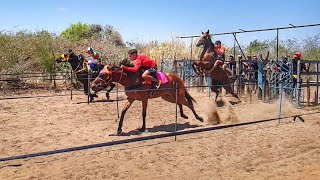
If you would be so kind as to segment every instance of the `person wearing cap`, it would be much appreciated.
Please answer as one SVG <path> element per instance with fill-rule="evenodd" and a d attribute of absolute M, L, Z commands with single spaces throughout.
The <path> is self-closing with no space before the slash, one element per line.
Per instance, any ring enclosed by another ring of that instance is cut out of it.
<path fill-rule="evenodd" d="M 294 88 L 297 82 L 297 75 L 298 61 L 301 60 L 302 56 L 301 58 L 301 53 L 297 51 L 297 52 L 294 53 L 293 58 L 291 61 L 292 67 L 293 83 L 293 88 Z M 306 67 L 304 63 L 300 63 L 300 68 L 301 72 L 302 70 L 306 70 Z"/>
<path fill-rule="evenodd" d="M 88 65 L 91 71 L 94 73 L 98 72 L 98 65 L 100 62 L 100 52 L 99 54 L 96 50 L 95 52 L 92 47 L 88 47 L 86 51 L 85 51 L 88 56 Z"/>
<path fill-rule="evenodd" d="M 221 55 L 223 59 L 223 61 L 225 60 L 225 56 L 226 50 L 225 46 L 222 45 L 220 40 L 217 40 L 216 42 L 215 40 L 214 51 L 216 55 L 216 56 Z"/>
<path fill-rule="evenodd" d="M 132 49 L 128 51 L 129 59 L 134 62 L 134 67 L 129 67 L 122 65 L 119 67 L 122 69 L 130 72 L 134 72 L 134 73 L 138 72 L 141 67 L 144 71 L 145 70 L 142 75 L 143 80 L 146 82 L 151 81 L 152 87 L 152 89 L 158 89 L 160 87 L 161 83 L 161 81 L 157 79 L 156 72 L 157 74 L 157 67 L 156 62 L 145 55 L 141 54 L 138 54 L 138 52 L 136 49 Z M 151 90 L 149 93 L 150 96 L 152 96 L 154 92 L 155 91 Z"/>

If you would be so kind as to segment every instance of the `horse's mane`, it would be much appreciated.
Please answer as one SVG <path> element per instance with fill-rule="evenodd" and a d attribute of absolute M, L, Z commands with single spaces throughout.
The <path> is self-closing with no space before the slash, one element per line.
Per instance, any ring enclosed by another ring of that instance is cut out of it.
<path fill-rule="evenodd" d="M 134 67 L 134 66 L 133 62 L 127 59 L 122 59 L 124 60 L 120 61 L 119 66 L 113 65 L 112 68 L 113 71 L 118 71 L 120 70 L 120 66 L 123 65 L 129 67 Z M 128 75 L 128 77 L 132 79 L 136 79 L 137 78 L 142 80 L 141 73 L 142 75 L 142 68 L 141 68 L 137 71 L 139 72 L 132 72 L 124 70 L 124 73 Z"/>
<path fill-rule="evenodd" d="M 129 67 L 134 67 L 134 64 L 131 62 L 133 61 L 131 61 L 126 58 L 127 59 L 123 59 L 119 64 L 119 66 L 123 65 Z"/>

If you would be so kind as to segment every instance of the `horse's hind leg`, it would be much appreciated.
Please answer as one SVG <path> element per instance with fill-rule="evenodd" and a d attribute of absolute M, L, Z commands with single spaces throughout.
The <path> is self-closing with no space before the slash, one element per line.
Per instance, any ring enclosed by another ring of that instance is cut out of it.
<path fill-rule="evenodd" d="M 214 93 L 215 91 L 216 97 L 215 98 L 215 102 L 216 102 L 220 92 L 220 87 L 218 88 L 216 84 L 211 84 L 214 86 L 211 86 L 211 89 Z"/>
<path fill-rule="evenodd" d="M 181 117 L 185 119 L 188 119 L 188 116 L 183 113 L 183 109 L 182 104 L 179 104 L 180 114 Z"/>
<path fill-rule="evenodd" d="M 239 101 L 243 102 L 238 96 L 235 92 L 234 94 L 234 90 L 233 92 L 232 88 L 230 84 L 225 86 L 224 85 L 224 89 L 229 93 L 239 100 Z"/>

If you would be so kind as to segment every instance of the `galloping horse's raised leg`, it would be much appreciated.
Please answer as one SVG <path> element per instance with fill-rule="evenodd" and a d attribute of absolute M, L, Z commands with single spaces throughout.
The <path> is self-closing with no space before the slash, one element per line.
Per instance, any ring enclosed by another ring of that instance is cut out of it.
<path fill-rule="evenodd" d="M 118 127 L 117 134 L 118 135 L 120 135 L 122 133 L 122 129 L 124 117 L 126 112 L 130 107 L 134 101 L 134 99 L 128 99 L 128 101 L 123 109 L 121 113 L 121 115 Z"/>
<path fill-rule="evenodd" d="M 188 116 L 184 114 L 182 104 L 179 104 L 180 114 L 181 117 L 185 119 L 188 119 Z"/>
<path fill-rule="evenodd" d="M 212 84 L 211 82 L 212 86 L 210 88 L 214 93 L 215 91 L 216 97 L 215 98 L 215 102 L 216 102 L 220 92 L 221 87 L 220 82 L 216 81 L 217 80 L 212 79 Z"/>
<path fill-rule="evenodd" d="M 178 103 L 181 104 L 185 105 L 191 109 L 193 113 L 197 120 L 199 120 L 201 122 L 205 121 L 203 119 L 203 118 L 198 115 L 195 111 L 193 105 L 193 99 L 190 94 L 186 91 L 185 90 L 185 94 L 184 97 L 179 96 L 178 99 Z"/>
<path fill-rule="evenodd" d="M 107 89 L 106 96 L 108 100 L 110 99 L 110 95 L 109 94 L 113 89 L 116 85 L 113 83 L 112 83 L 109 85 L 110 87 L 108 91 Z"/>
<path fill-rule="evenodd" d="M 219 90 L 215 91 L 216 94 L 215 101 L 216 102 L 219 95 Z"/>
<path fill-rule="evenodd" d="M 164 95 L 160 97 L 166 101 L 173 103 L 177 103 L 176 102 L 175 98 L 170 95 L 166 94 L 168 95 Z M 187 119 L 188 119 L 188 116 L 184 114 L 182 104 L 177 104 L 179 105 L 180 115 L 182 118 Z"/>
<path fill-rule="evenodd" d="M 146 113 L 147 109 L 148 99 L 144 99 L 146 100 L 142 100 L 142 115 L 143 123 L 141 128 L 137 130 L 140 132 L 145 132 L 146 130 Z"/>
<path fill-rule="evenodd" d="M 197 62 L 193 62 L 192 65 L 191 65 L 194 71 L 197 75 L 201 75 L 200 70 L 199 72 L 199 68 L 196 63 Z M 197 66 L 197 67 L 196 68 L 196 66 Z"/>
<path fill-rule="evenodd" d="M 224 86 L 224 89 L 233 96 L 239 100 L 239 101 L 243 102 L 245 102 L 241 100 L 236 93 L 235 94 L 231 87 L 231 84 L 226 84 L 228 85 Z"/>

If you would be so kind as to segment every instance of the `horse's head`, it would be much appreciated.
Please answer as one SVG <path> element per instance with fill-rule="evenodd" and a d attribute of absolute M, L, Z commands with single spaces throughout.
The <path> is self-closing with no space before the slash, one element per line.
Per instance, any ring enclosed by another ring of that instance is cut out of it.
<path fill-rule="evenodd" d="M 69 55 L 66 53 L 62 54 L 61 55 L 61 56 L 55 60 L 57 63 L 66 62 L 69 60 Z"/>
<path fill-rule="evenodd" d="M 202 44 L 202 46 L 206 46 L 212 44 L 211 37 L 210 33 L 209 35 L 209 30 L 206 32 L 202 32 L 202 35 L 198 41 L 196 45 L 198 47 L 200 47 Z"/>
<path fill-rule="evenodd" d="M 82 68 L 83 67 L 82 65 L 85 58 L 84 57 L 82 54 L 77 55 L 70 49 L 65 53 L 61 54 L 61 56 L 55 60 L 58 63 L 65 62 L 69 62 L 71 65 L 73 70 L 78 70 Z"/>
<path fill-rule="evenodd" d="M 60 57 L 58 57 L 55 61 L 58 63 L 64 62 L 68 62 L 70 58 L 72 51 L 72 49 L 70 49 L 65 53 L 61 54 Z"/>
<path fill-rule="evenodd" d="M 119 67 L 108 65 L 106 65 L 100 72 L 99 74 L 94 81 L 91 82 L 91 88 L 93 91 L 98 92 L 108 87 L 113 82 L 119 82 L 123 74 L 123 72 Z"/>

